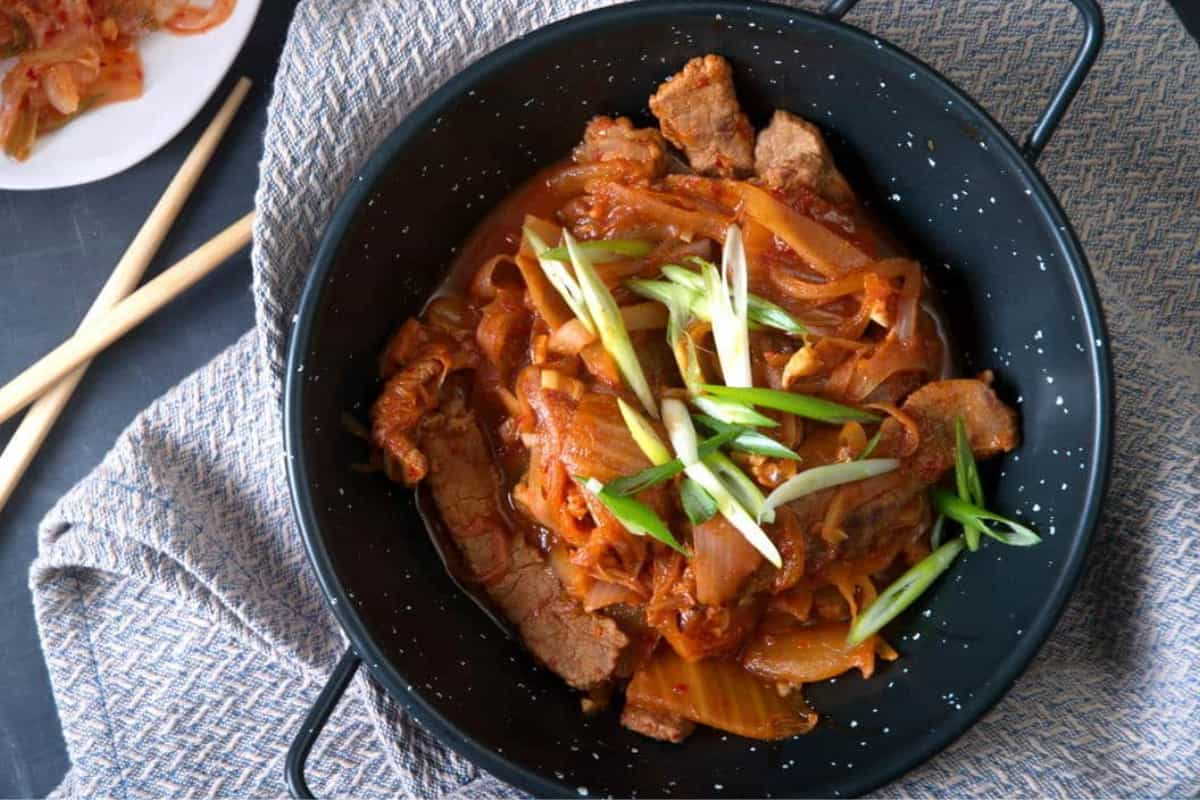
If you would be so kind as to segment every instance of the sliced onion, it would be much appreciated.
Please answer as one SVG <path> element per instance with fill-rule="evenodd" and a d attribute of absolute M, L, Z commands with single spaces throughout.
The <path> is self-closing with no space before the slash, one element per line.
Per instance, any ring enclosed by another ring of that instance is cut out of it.
<path fill-rule="evenodd" d="M 900 462 L 896 459 L 868 459 L 857 461 L 833 464 L 813 468 L 799 473 L 778 487 L 766 497 L 760 517 L 765 513 L 785 504 L 820 490 L 881 475 L 895 470 Z"/>

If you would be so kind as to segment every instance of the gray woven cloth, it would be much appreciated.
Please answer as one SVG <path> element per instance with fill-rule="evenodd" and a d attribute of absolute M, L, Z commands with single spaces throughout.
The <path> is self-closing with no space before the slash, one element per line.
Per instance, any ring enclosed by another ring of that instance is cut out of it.
<path fill-rule="evenodd" d="M 280 433 L 279 387 L 286 330 L 313 247 L 333 204 L 369 152 L 412 106 L 472 59 L 536 26 L 593 5 L 585 0 L 303 1 L 296 14 L 271 101 L 253 250 L 257 329 L 139 416 L 98 468 L 54 508 L 40 528 L 40 554 L 30 573 L 37 618 L 72 763 L 58 796 L 282 795 L 285 747 L 344 644 L 306 562 L 289 510 Z M 1200 791 L 1200 646 L 1197 583 L 1200 572 L 1200 174 L 1200 52 L 1159 0 L 1112 0 L 1106 4 L 1110 35 L 1103 57 L 1041 161 L 1091 256 L 1110 324 L 1120 407 L 1113 486 L 1085 578 L 1051 640 L 1005 700 L 950 749 L 883 790 L 895 795 L 1193 795 Z M 1075 14 L 1067 2 L 982 0 L 865 0 L 850 21 L 920 55 L 976 96 L 1013 131 L 1028 125 L 1077 40 Z M 443 748 L 401 714 L 367 678 L 359 678 L 308 761 L 311 784 L 322 795 L 499 796 L 514 792 Z"/>

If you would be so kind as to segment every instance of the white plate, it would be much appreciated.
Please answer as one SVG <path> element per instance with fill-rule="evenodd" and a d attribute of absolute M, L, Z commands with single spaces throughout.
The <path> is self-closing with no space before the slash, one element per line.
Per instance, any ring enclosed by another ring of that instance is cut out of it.
<path fill-rule="evenodd" d="M 233 13 L 223 24 L 203 34 L 182 36 L 164 32 L 152 33 L 137 42 L 145 74 L 143 95 L 135 100 L 112 104 L 85 113 L 57 131 L 37 139 L 29 159 L 19 163 L 0 153 L 0 189 L 25 190 L 58 188 L 92 182 L 123 171 L 151 155 L 170 140 L 199 112 L 229 69 L 246 38 L 257 13 L 260 0 L 237 0 Z M 14 60 L 0 61 L 0 70 L 5 73 Z"/>

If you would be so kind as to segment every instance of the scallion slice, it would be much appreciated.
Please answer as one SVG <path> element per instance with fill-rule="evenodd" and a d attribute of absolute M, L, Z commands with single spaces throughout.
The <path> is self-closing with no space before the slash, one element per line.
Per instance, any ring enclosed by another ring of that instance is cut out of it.
<path fill-rule="evenodd" d="M 661 270 L 664 277 L 673 283 L 699 293 L 704 291 L 704 280 L 699 273 L 678 265 L 671 264 L 663 266 Z M 708 263 L 702 259 L 697 258 L 696 263 L 701 266 Z"/>
<path fill-rule="evenodd" d="M 522 232 L 528 240 L 546 277 L 554 287 L 572 312 L 590 334 L 596 335 L 597 328 L 584 299 L 581 288 L 576 280 L 565 267 L 566 255 L 559 259 L 546 257 L 547 245 L 532 229 L 525 227 Z"/>
<path fill-rule="evenodd" d="M 670 308 L 674 304 L 679 304 L 690 310 L 695 293 L 686 287 L 665 281 L 641 279 L 631 279 L 626 281 L 624 285 L 634 293 L 647 299 L 657 301 Z"/>
<path fill-rule="evenodd" d="M 763 508 L 765 512 L 820 490 L 885 474 L 896 469 L 900 462 L 896 459 L 867 459 L 826 465 L 809 469 L 799 473 L 779 486 L 767 496 Z"/>
<path fill-rule="evenodd" d="M 734 387 L 753 387 L 749 345 L 747 312 L 748 268 L 740 227 L 731 224 L 726 231 L 720 277 L 715 276 L 715 270 L 709 267 L 702 271 L 710 312 L 714 340 L 725 384 Z"/>
<path fill-rule="evenodd" d="M 679 459 L 675 458 L 663 464 L 651 467 L 634 474 L 614 479 L 605 487 L 612 493 L 622 495 L 632 495 L 670 479 L 684 470 L 684 465 Z M 698 456 L 702 459 L 709 454 L 718 450 L 732 439 L 737 434 L 735 429 L 717 435 L 703 441 L 698 448 Z"/>
<path fill-rule="evenodd" d="M 681 503 L 684 511 L 693 525 L 703 524 L 713 517 L 718 511 L 717 503 L 708 492 L 690 477 L 685 477 L 680 486 Z"/>
<path fill-rule="evenodd" d="M 672 534 L 662 519 L 650 508 L 632 497 L 613 494 L 599 481 L 593 478 L 576 476 L 576 480 L 588 491 L 595 495 L 610 513 L 630 532 L 636 535 L 648 535 L 685 555 L 688 555 Z"/>
<path fill-rule="evenodd" d="M 595 322 L 598 335 L 606 351 L 612 356 L 626 382 L 651 416 L 657 418 L 658 412 L 656 401 L 625 328 L 618 305 L 592 265 L 590 259 L 581 249 L 569 231 L 564 230 L 563 237 L 587 308 Z"/>
<path fill-rule="evenodd" d="M 963 525 L 966 532 L 975 529 L 1005 544 L 1015 546 L 1032 546 L 1041 542 L 1040 537 L 1031 529 L 1017 522 L 963 500 L 953 493 L 939 487 L 935 487 L 930 490 L 935 509 L 949 518 Z M 1006 527 L 1009 530 L 996 530 L 985 522 L 992 522 Z"/>
<path fill-rule="evenodd" d="M 759 521 L 769 523 L 774 522 L 775 516 L 773 510 L 764 508 L 765 497 L 755 482 L 748 476 L 728 456 L 718 451 L 701 459 L 717 476 L 743 508 Z"/>
<path fill-rule="evenodd" d="M 931 548 L 936 549 L 941 545 L 945 527 L 946 517 L 944 514 L 939 514 L 934 522 L 932 526 L 930 538 L 930 544 Z"/>
<path fill-rule="evenodd" d="M 729 443 L 731 449 L 767 456 L 791 460 L 800 460 L 799 455 L 779 442 L 760 432 L 747 427 L 729 424 L 707 414 L 693 414 L 693 420 L 712 433 L 717 434 L 732 430 L 735 434 Z"/>
<path fill-rule="evenodd" d="M 726 399 L 745 404 L 769 408 L 828 423 L 863 422 L 880 422 L 879 416 L 858 409 L 818 398 L 786 391 L 764 388 L 722 386 L 706 384 L 702 387 L 704 391 L 719 398 Z"/>
<path fill-rule="evenodd" d="M 805 326 L 789 314 L 785 309 L 753 293 L 747 293 L 747 314 L 748 322 L 777 329 L 793 335 L 800 335 L 806 332 Z M 667 265 L 662 268 L 663 275 L 671 282 L 689 290 L 698 295 L 704 293 L 704 278 L 698 273 L 678 265 Z M 708 262 L 696 258 L 696 263 L 702 265 Z M 707 319 L 705 314 L 696 315 Z"/>
<path fill-rule="evenodd" d="M 725 423 L 745 426 L 766 427 L 776 427 L 779 423 L 755 410 L 747 404 L 723 398 L 697 394 L 692 396 L 690 400 L 696 408 Z"/>
<path fill-rule="evenodd" d="M 707 465 L 697 460 L 698 453 L 695 431 L 685 405 L 679 400 L 668 398 L 663 401 L 663 419 L 676 454 L 685 465 L 685 472 L 713 497 L 717 504 L 719 512 L 775 567 L 782 567 L 782 559 L 776 547 L 754 519 L 737 501 Z"/>
<path fill-rule="evenodd" d="M 592 259 L 602 261 L 611 256 L 640 257 L 649 253 L 653 248 L 653 243 L 641 240 L 617 239 L 577 242 L 578 246 Z M 569 257 L 568 249 L 564 246 L 539 251 L 540 257 L 562 261 L 567 261 Z"/>
<path fill-rule="evenodd" d="M 807 331 L 806 327 L 783 308 L 757 295 L 750 294 L 748 298 L 748 318 L 749 322 L 776 329 L 794 336 L 803 335 Z"/>
<path fill-rule="evenodd" d="M 636 294 L 661 303 L 668 308 L 667 342 L 672 351 L 685 386 L 693 393 L 703 381 L 703 376 L 693 341 L 687 331 L 689 317 L 697 303 L 697 295 L 684 287 L 662 281 L 630 280 L 625 285 Z"/>
<path fill-rule="evenodd" d="M 955 481 L 959 499 L 983 508 L 985 501 L 977 466 L 963 419 L 959 415 L 955 420 Z M 964 535 L 968 549 L 975 552 L 979 546 L 981 533 L 987 534 L 986 528 L 979 521 L 964 525 Z"/>
<path fill-rule="evenodd" d="M 939 547 L 928 556 L 908 570 L 889 586 L 869 605 L 859 613 L 848 633 L 847 646 L 856 646 L 880 630 L 909 606 L 931 585 L 936 578 L 946 571 L 963 548 L 964 544 L 961 538 L 957 538 Z"/>
<path fill-rule="evenodd" d="M 618 397 L 617 401 L 619 409 L 626 426 L 635 442 L 650 461 L 656 466 L 660 466 L 672 460 L 671 452 L 662 441 L 646 418 L 622 399 Z"/>
<path fill-rule="evenodd" d="M 868 458 L 878 445 L 882 436 L 882 427 L 868 441 L 862 452 L 856 457 L 856 460 L 864 460 Z"/>

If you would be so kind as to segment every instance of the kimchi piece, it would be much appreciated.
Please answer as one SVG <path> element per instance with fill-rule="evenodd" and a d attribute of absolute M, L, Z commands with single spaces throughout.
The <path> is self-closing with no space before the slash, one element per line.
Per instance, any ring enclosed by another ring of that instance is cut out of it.
<path fill-rule="evenodd" d="M 139 38 L 158 29 L 180 34 L 202 33 L 224 22 L 232 12 L 236 0 L 212 0 L 208 6 L 197 6 L 185 0 L 0 0 L 0 58 L 17 57 L 0 84 L 4 102 L 0 106 L 0 143 L 8 156 L 21 162 L 30 156 L 36 137 L 61 127 L 79 114 L 102 105 L 141 97 L 144 71 L 135 44 Z"/>
<path fill-rule="evenodd" d="M 982 459 L 1017 447 L 1016 415 L 994 394 L 989 377 L 949 379 L 944 341 L 920 264 L 904 255 L 860 203 L 815 125 L 783 109 L 756 133 L 739 106 L 727 62 L 712 54 L 689 63 L 649 98 L 660 127 L 638 128 L 626 117 L 593 118 L 570 157 L 548 166 L 501 203 L 464 244 L 445 290 L 398 330 L 380 358 L 382 390 L 370 413 L 375 461 L 396 482 L 423 487 L 476 583 L 519 630 L 534 658 L 586 694 L 587 711 L 623 694 L 622 724 L 649 737 L 679 742 L 701 724 L 746 737 L 773 739 L 809 732 L 818 718 L 803 698 L 803 685 L 850 673 L 865 680 L 898 654 L 876 633 L 848 640 L 852 621 L 901 573 L 930 554 L 934 512 L 927 490 L 946 479 L 964 450 Z M 694 404 L 692 422 L 680 423 L 678 401 Z M 738 386 L 760 401 L 739 405 Z"/>

